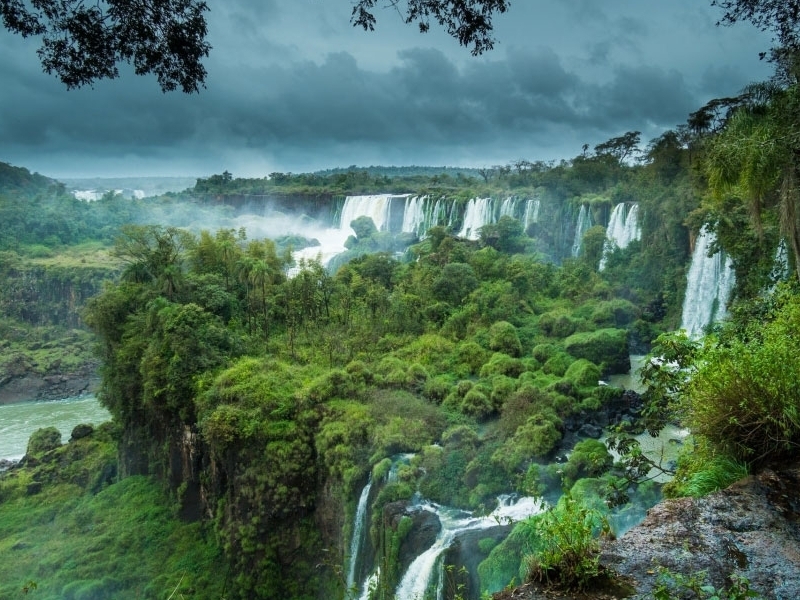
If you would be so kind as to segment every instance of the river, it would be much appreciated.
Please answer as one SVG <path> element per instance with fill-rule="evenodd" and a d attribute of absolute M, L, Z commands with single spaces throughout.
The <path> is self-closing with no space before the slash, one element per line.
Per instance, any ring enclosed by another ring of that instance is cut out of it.
<path fill-rule="evenodd" d="M 53 401 L 39 401 L 0 405 L 0 460 L 19 460 L 25 453 L 30 435 L 38 429 L 53 426 L 62 431 L 62 442 L 67 442 L 74 427 L 79 424 L 90 423 L 96 426 L 110 419 L 110 414 L 98 401 L 94 395 L 85 395 L 79 397 Z"/>

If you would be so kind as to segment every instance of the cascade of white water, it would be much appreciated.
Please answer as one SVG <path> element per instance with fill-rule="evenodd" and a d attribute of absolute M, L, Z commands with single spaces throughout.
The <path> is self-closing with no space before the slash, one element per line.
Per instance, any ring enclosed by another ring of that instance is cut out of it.
<path fill-rule="evenodd" d="M 403 216 L 402 232 L 412 233 L 418 236 L 423 235 L 428 227 L 426 214 L 427 196 L 413 196 L 406 199 Z"/>
<path fill-rule="evenodd" d="M 532 223 L 538 222 L 538 217 L 540 206 L 540 199 L 527 199 L 525 209 L 523 220 L 523 225 L 526 231 L 529 226 Z"/>
<path fill-rule="evenodd" d="M 370 600 L 371 593 L 376 590 L 379 582 L 380 574 L 380 568 L 378 567 L 375 572 L 369 575 L 365 580 L 362 585 L 361 590 L 361 594 L 358 600 Z"/>
<path fill-rule="evenodd" d="M 641 229 L 638 223 L 639 204 L 633 204 L 628 212 L 626 203 L 618 203 L 613 210 L 606 231 L 606 241 L 599 267 L 600 271 L 604 269 L 609 254 L 616 248 L 625 249 L 632 241 L 641 239 Z"/>
<path fill-rule="evenodd" d="M 541 500 L 525 497 L 517 500 L 511 496 L 500 496 L 498 508 L 489 515 L 482 517 L 474 517 L 464 511 L 440 506 L 430 503 L 422 503 L 419 508 L 435 513 L 439 518 L 442 527 L 432 546 L 413 561 L 401 580 L 395 594 L 396 600 L 417 600 L 424 598 L 425 592 L 431 583 L 431 576 L 441 556 L 450 546 L 459 534 L 471 530 L 485 529 L 523 519 L 538 513 L 545 509 Z M 437 586 L 437 594 L 444 586 Z"/>
<path fill-rule="evenodd" d="M 350 547 L 350 551 L 348 575 L 346 581 L 348 590 L 351 590 L 355 584 L 355 577 L 358 560 L 358 556 L 365 534 L 365 523 L 367 511 L 367 505 L 372 483 L 371 476 L 368 482 L 363 489 L 359 499 L 354 520 L 353 531 Z"/>
<path fill-rule="evenodd" d="M 585 204 L 581 206 L 576 224 L 575 233 L 572 249 L 572 256 L 577 257 L 579 256 L 582 243 L 582 239 L 587 230 L 592 226 L 591 213 Z"/>
<path fill-rule="evenodd" d="M 715 241 L 715 235 L 704 227 L 701 231 L 696 242 L 687 279 L 687 286 L 683 306 L 681 326 L 690 337 L 698 337 L 709 324 L 726 316 L 726 306 L 735 281 L 731 259 L 720 251 L 708 257 L 708 251 Z"/>
<path fill-rule="evenodd" d="M 351 196 L 347 196 L 341 213 L 339 227 L 341 230 L 348 231 L 350 227 L 350 223 L 358 217 L 365 216 L 372 218 L 376 228 L 380 231 L 386 227 L 388 219 L 391 200 L 392 196 L 388 194 L 381 194 L 379 195 Z"/>
<path fill-rule="evenodd" d="M 770 273 L 770 279 L 774 282 L 773 287 L 779 282 L 788 279 L 790 272 L 790 268 L 787 250 L 785 240 L 781 239 L 776 250 L 775 257 L 773 263 L 773 267 Z"/>
<path fill-rule="evenodd" d="M 479 239 L 479 229 L 485 225 L 493 222 L 493 202 L 491 198 L 473 198 L 468 202 L 461 230 L 458 234 L 459 237 L 475 240 Z"/>
<path fill-rule="evenodd" d="M 499 216 L 509 216 L 515 219 L 515 215 L 517 204 L 517 198 L 511 197 L 507 197 L 501 204 Z"/>

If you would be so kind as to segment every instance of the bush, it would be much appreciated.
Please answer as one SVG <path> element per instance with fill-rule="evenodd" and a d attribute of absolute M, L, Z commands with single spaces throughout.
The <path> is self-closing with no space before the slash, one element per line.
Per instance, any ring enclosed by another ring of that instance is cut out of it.
<path fill-rule="evenodd" d="M 569 366 L 565 373 L 565 377 L 579 387 L 596 387 L 601 375 L 600 369 L 595 364 L 588 360 L 584 359 L 580 359 Z"/>
<path fill-rule="evenodd" d="M 735 459 L 757 464 L 796 453 L 800 450 L 800 369 L 798 365 L 800 354 L 800 302 L 796 301 L 780 309 L 774 321 L 749 334 L 751 341 L 734 340 L 710 348 L 702 354 L 699 368 L 691 380 L 684 402 L 688 415 L 688 423 L 693 432 L 710 441 L 720 454 L 728 455 Z"/>
<path fill-rule="evenodd" d="M 539 320 L 539 327 L 541 332 L 548 337 L 565 338 L 575 333 L 578 329 L 579 322 L 575 320 L 564 310 L 557 310 L 542 315 Z"/>
<path fill-rule="evenodd" d="M 516 378 L 520 376 L 525 368 L 524 364 L 521 360 L 502 353 L 495 353 L 487 363 L 483 365 L 480 371 L 480 377 L 487 378 L 496 375 L 504 375 L 509 377 Z"/>
<path fill-rule="evenodd" d="M 600 574 L 598 533 L 605 534 L 610 533 L 610 528 L 605 518 L 598 512 L 582 506 L 568 495 L 561 498 L 556 506 L 535 518 L 538 540 L 536 552 L 526 558 L 529 579 L 559 584 L 562 588 L 584 590 Z"/>
<path fill-rule="evenodd" d="M 602 372 L 615 373 L 627 373 L 631 369 L 627 336 L 627 331 L 620 329 L 601 329 L 593 332 L 576 333 L 564 340 L 564 347 L 569 354 L 576 358 L 583 358 L 601 366 Z"/>
<path fill-rule="evenodd" d="M 519 357 L 522 352 L 522 346 L 518 336 L 516 328 L 510 323 L 506 321 L 498 321 L 491 326 L 489 330 L 489 348 L 494 351 L 501 352 L 513 357 Z"/>
<path fill-rule="evenodd" d="M 54 427 L 49 427 L 36 430 L 29 439 L 26 451 L 26 456 L 38 456 L 55 449 L 61 446 L 62 435 L 58 429 Z"/>
<path fill-rule="evenodd" d="M 574 359 L 564 352 L 559 352 L 555 354 L 544 363 L 542 370 L 544 373 L 554 375 L 558 377 L 563 377 L 567 371 L 567 370 Z"/>

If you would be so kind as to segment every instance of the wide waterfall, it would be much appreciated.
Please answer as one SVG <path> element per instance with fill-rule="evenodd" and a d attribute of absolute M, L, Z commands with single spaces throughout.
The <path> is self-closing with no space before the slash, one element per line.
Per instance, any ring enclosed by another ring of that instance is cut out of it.
<path fill-rule="evenodd" d="M 715 243 L 715 235 L 704 226 L 696 242 L 688 275 L 686 291 L 683 306 L 681 326 L 689 336 L 695 338 L 703 334 L 704 329 L 713 322 L 724 318 L 728 301 L 735 282 L 735 278 L 731 260 L 721 250 L 708 257 L 709 248 Z"/>
<path fill-rule="evenodd" d="M 576 225 L 572 250 L 572 256 L 577 258 L 579 256 L 582 243 L 582 239 L 587 230 L 592 226 L 591 212 L 586 204 L 581 205 Z"/>
<path fill-rule="evenodd" d="M 371 477 L 363 489 L 359 499 L 353 525 L 353 530 L 350 547 L 350 551 L 348 575 L 346 580 L 347 590 L 353 590 L 355 583 L 356 572 L 359 555 L 366 536 L 365 520 L 366 520 L 368 500 L 372 485 Z"/>
<path fill-rule="evenodd" d="M 397 588 L 395 596 L 397 600 L 419 600 L 425 597 L 426 590 L 435 582 L 437 591 L 437 600 L 441 600 L 441 593 L 444 587 L 440 581 L 431 582 L 434 571 L 441 577 L 441 570 L 435 569 L 441 556 L 461 533 L 472 530 L 484 529 L 521 520 L 541 512 L 545 508 L 541 500 L 527 497 L 516 499 L 511 496 L 500 496 L 498 508 L 488 516 L 476 517 L 462 510 L 439 506 L 432 503 L 421 503 L 418 509 L 433 512 L 439 517 L 441 529 L 433 545 L 414 560 L 407 570 Z"/>
<path fill-rule="evenodd" d="M 613 210 L 606 231 L 606 241 L 599 266 L 599 270 L 603 270 L 607 261 L 608 255 L 616 248 L 625 249 L 632 241 L 641 239 L 641 230 L 638 221 L 639 204 L 633 204 L 628 211 L 627 205 L 623 202 L 616 205 Z"/>

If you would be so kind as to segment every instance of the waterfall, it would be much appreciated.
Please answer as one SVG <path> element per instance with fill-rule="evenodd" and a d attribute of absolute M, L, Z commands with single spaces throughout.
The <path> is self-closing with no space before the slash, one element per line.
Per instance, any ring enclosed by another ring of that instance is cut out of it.
<path fill-rule="evenodd" d="M 735 281 L 731 260 L 721 250 L 709 257 L 708 250 L 715 241 L 715 235 L 704 226 L 696 242 L 687 279 L 687 286 L 683 306 L 681 326 L 690 337 L 699 337 L 707 325 L 726 316 L 726 306 Z"/>
<path fill-rule="evenodd" d="M 354 588 L 355 582 L 356 570 L 358 562 L 358 557 L 365 535 L 365 524 L 368 500 L 372 484 L 371 476 L 368 482 L 363 489 L 359 499 L 353 525 L 353 530 L 350 547 L 349 569 L 346 582 L 348 591 Z"/>
<path fill-rule="evenodd" d="M 477 240 L 479 237 L 479 229 L 485 225 L 493 222 L 493 203 L 491 198 L 473 198 L 468 202 L 461 230 L 457 235 L 471 240 Z"/>
<path fill-rule="evenodd" d="M 529 225 L 538 221 L 538 217 L 540 206 L 540 199 L 528 199 L 526 203 L 523 220 L 524 229 L 527 231 Z"/>
<path fill-rule="evenodd" d="M 341 230 L 348 231 L 350 227 L 350 223 L 355 219 L 362 216 L 371 217 L 378 231 L 384 230 L 387 225 L 389 211 L 392 195 L 386 194 L 379 195 L 353 196 L 347 196 L 341 214 L 339 226 Z"/>
<path fill-rule="evenodd" d="M 476 517 L 462 510 L 439 506 L 432 503 L 424 503 L 419 506 L 419 510 L 425 510 L 435 513 L 439 518 L 442 527 L 432 546 L 413 561 L 404 575 L 396 591 L 396 600 L 419 600 L 425 597 L 425 592 L 431 584 L 431 577 L 442 555 L 450 546 L 458 535 L 466 531 L 484 529 L 521 520 L 543 511 L 544 507 L 540 499 L 525 497 L 517 499 L 509 495 L 498 497 L 499 507 L 488 516 Z M 437 584 L 437 600 L 443 587 Z"/>
<path fill-rule="evenodd" d="M 582 239 L 587 230 L 592 226 L 591 218 L 591 214 L 587 205 L 583 204 L 581 205 L 576 225 L 574 239 L 572 249 L 572 256 L 577 258 L 579 256 L 582 243 Z"/>
<path fill-rule="evenodd" d="M 505 216 L 515 218 L 515 214 L 517 205 L 517 199 L 513 197 L 507 197 L 502 203 L 500 209 L 500 217 Z"/>
<path fill-rule="evenodd" d="M 403 216 L 402 232 L 415 234 L 417 237 L 421 237 L 427 230 L 430 226 L 429 218 L 426 214 L 426 207 L 428 204 L 428 196 L 413 196 L 406 199 Z"/>
<path fill-rule="evenodd" d="M 773 282 L 772 289 L 774 289 L 778 282 L 788 280 L 790 273 L 790 268 L 788 254 L 785 241 L 782 238 L 777 247 L 773 263 L 773 267 L 770 273 L 770 280 Z"/>
<path fill-rule="evenodd" d="M 616 248 L 625 249 L 632 241 L 641 239 L 641 229 L 638 223 L 638 218 L 639 204 L 633 204 L 628 212 L 626 203 L 618 203 L 613 210 L 606 231 L 606 241 L 598 270 L 603 270 L 609 254 Z"/>

